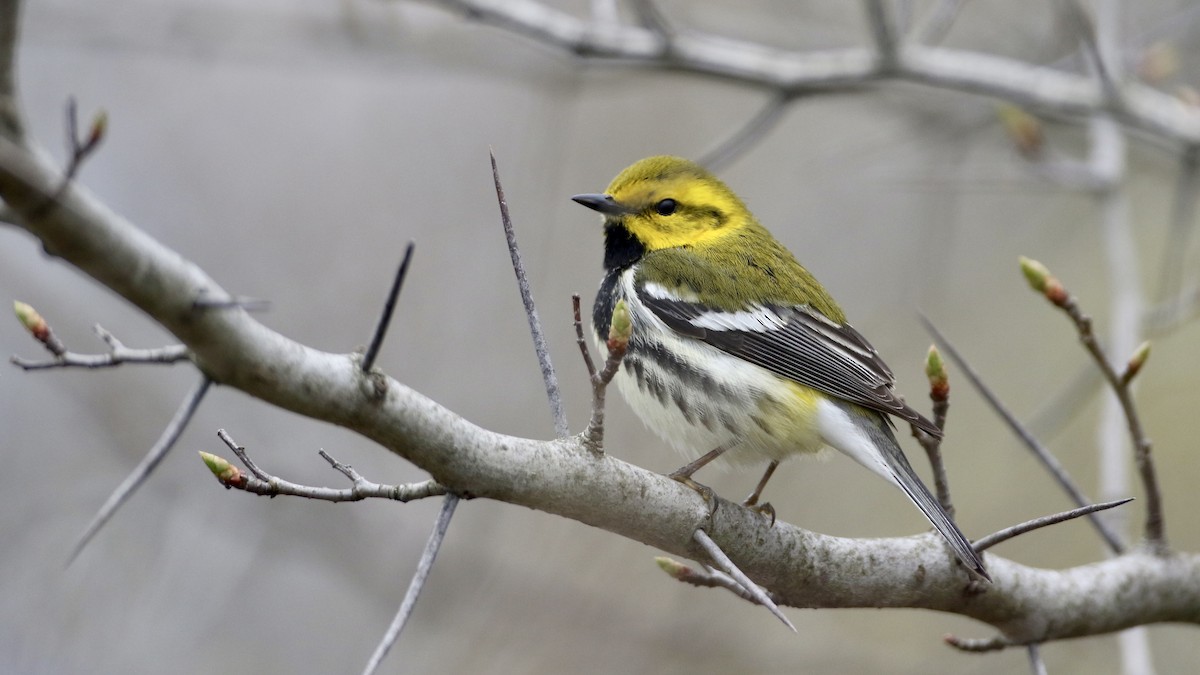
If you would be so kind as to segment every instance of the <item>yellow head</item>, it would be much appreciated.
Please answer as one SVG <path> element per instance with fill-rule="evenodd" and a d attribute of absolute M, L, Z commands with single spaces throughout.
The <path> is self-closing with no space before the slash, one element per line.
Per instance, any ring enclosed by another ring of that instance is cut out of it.
<path fill-rule="evenodd" d="M 649 251 L 673 247 L 711 244 L 755 221 L 741 200 L 722 182 L 700 166 L 686 159 L 668 156 L 656 156 L 641 160 L 621 172 L 612 182 L 604 195 L 577 195 L 574 200 L 605 215 L 609 221 L 618 221 Z"/>

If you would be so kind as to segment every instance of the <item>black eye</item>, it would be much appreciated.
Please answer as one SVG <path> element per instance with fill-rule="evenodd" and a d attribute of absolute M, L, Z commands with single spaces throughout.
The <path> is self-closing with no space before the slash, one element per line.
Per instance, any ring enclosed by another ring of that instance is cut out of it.
<path fill-rule="evenodd" d="M 654 207 L 656 212 L 660 215 L 666 216 L 671 215 L 676 212 L 678 205 L 676 201 L 668 198 L 669 199 L 664 199 L 656 203 Z"/>

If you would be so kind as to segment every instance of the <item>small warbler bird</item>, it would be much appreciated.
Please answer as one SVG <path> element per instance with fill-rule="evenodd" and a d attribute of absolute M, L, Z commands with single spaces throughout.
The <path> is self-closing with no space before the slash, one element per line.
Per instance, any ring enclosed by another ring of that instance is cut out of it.
<path fill-rule="evenodd" d="M 580 194 L 573 200 L 604 215 L 604 277 L 594 305 L 593 327 L 601 343 L 607 339 L 614 307 L 620 299 L 627 304 L 632 330 L 617 386 L 641 420 L 684 453 L 713 449 L 671 476 L 703 491 L 689 476 L 720 455 L 735 463 L 768 462 L 766 473 L 745 504 L 754 506 L 778 462 L 792 455 L 818 452 L 827 445 L 839 450 L 905 491 L 970 571 L 988 579 L 984 563 L 963 534 L 913 471 L 893 433 L 889 415 L 898 416 L 937 438 L 942 430 L 905 403 L 894 390 L 894 375 L 867 340 L 846 322 L 845 315 L 828 293 L 756 219 L 731 189 L 700 166 L 682 158 L 659 156 L 641 160 L 618 174 L 604 194 Z"/>

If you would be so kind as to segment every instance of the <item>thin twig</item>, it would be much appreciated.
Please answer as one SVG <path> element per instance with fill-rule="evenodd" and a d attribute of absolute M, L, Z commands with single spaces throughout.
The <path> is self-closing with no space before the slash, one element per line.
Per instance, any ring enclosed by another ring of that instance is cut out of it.
<path fill-rule="evenodd" d="M 69 566 L 82 550 L 108 521 L 120 506 L 125 503 L 150 475 L 173 446 L 192 418 L 197 408 L 207 392 L 211 383 L 208 377 L 202 375 L 200 379 L 187 396 L 156 442 L 135 468 L 117 487 L 101 507 L 77 541 L 66 563 Z"/>
<path fill-rule="evenodd" d="M 249 312 L 268 311 L 272 305 L 270 300 L 241 296 L 236 296 L 220 299 L 198 298 L 193 301 L 192 308 L 197 310 L 226 309 L 238 308 Z"/>
<path fill-rule="evenodd" d="M 86 136 L 80 139 L 77 121 L 77 105 L 74 97 L 70 97 L 67 102 L 65 119 L 68 156 L 68 162 L 58 187 L 46 200 L 33 208 L 30 213 L 30 218 L 37 220 L 46 214 L 61 198 L 86 160 L 99 146 L 105 137 L 107 126 L 107 115 L 102 109 L 94 115 Z"/>
<path fill-rule="evenodd" d="M 592 406 L 591 417 L 582 437 L 585 446 L 594 452 L 601 452 L 603 448 L 604 426 L 607 387 L 615 376 L 627 352 L 629 334 L 618 335 L 610 329 L 610 337 L 607 343 L 608 355 L 603 370 L 597 371 L 584 338 L 579 296 L 575 293 L 572 297 L 574 325 L 578 344 L 582 354 L 592 387 Z"/>
<path fill-rule="evenodd" d="M 1090 65 L 1101 85 L 1110 104 L 1117 104 L 1120 99 L 1120 92 L 1106 54 L 1099 43 L 1095 25 L 1087 11 L 1080 4 L 1078 0 L 1060 0 L 1059 4 L 1060 12 L 1070 21 L 1082 44 Z"/>
<path fill-rule="evenodd" d="M 528 279 L 516 240 L 514 230 L 498 172 L 497 162 L 493 152 L 490 156 L 495 188 L 499 204 L 502 223 L 514 271 L 542 375 L 545 389 L 554 421 L 556 435 L 560 438 L 566 438 L 570 433 L 559 387 L 549 352 L 529 285 Z"/>
<path fill-rule="evenodd" d="M 400 608 L 380 643 L 375 650 L 363 671 L 364 675 L 372 675 L 377 669 L 383 659 L 398 639 L 406 623 L 412 614 L 415 604 L 428 576 L 445 537 L 452 516 L 459 501 L 459 497 L 451 492 L 446 495 L 433 530 L 429 538 Z"/>
<path fill-rule="evenodd" d="M 1044 466 L 1076 505 L 1082 507 L 1092 503 L 1075 484 L 1059 462 L 1016 418 L 982 380 L 974 370 L 931 322 L 928 318 L 921 315 L 920 319 L 939 345 L 950 357 L 963 372 L 968 380 L 1014 433 Z M 1117 554 L 1124 552 L 1125 546 L 1118 534 L 1114 532 L 1100 519 L 1089 513 L 1088 518 L 1110 549 Z"/>
<path fill-rule="evenodd" d="M 703 529 L 696 529 L 693 534 L 693 539 L 709 556 L 713 561 L 735 580 L 751 595 L 752 601 L 765 607 L 782 622 L 794 632 L 798 632 L 795 627 L 763 589 L 756 584 L 746 576 L 708 535 Z"/>
<path fill-rule="evenodd" d="M 1127 429 L 1134 447 L 1135 460 L 1146 496 L 1145 538 L 1157 552 L 1164 552 L 1167 546 L 1162 506 L 1162 498 L 1151 453 L 1152 443 L 1145 433 L 1131 391 L 1131 382 L 1125 380 L 1113 367 L 1095 336 L 1090 317 L 1082 312 L 1073 296 L 1068 295 L 1061 308 L 1075 324 L 1081 341 L 1115 394 L 1126 421 Z"/>
<path fill-rule="evenodd" d="M 966 0 L 942 0 L 936 6 L 927 13 L 924 20 L 915 24 L 910 32 L 921 42 L 927 44 L 935 44 L 941 41 L 952 26 Z"/>
<path fill-rule="evenodd" d="M 796 97 L 784 92 L 779 92 L 770 98 L 758 112 L 732 134 L 712 149 L 702 154 L 698 163 L 713 171 L 719 170 L 750 149 L 775 128 L 782 119 L 789 106 Z"/>
<path fill-rule="evenodd" d="M 64 351 L 53 359 L 41 361 L 24 359 L 14 355 L 9 359 L 13 364 L 27 371 L 56 368 L 68 368 L 72 367 L 93 368 L 113 367 L 128 363 L 170 364 L 190 360 L 191 351 L 185 345 L 172 345 L 151 349 L 131 349 L 124 346 L 114 335 L 98 324 L 93 328 L 97 334 L 108 346 L 110 351 L 106 354 L 82 354 L 69 351 Z"/>
<path fill-rule="evenodd" d="M 656 562 L 663 571 L 678 581 L 699 587 L 721 588 L 733 593 L 742 599 L 755 604 L 760 604 L 756 596 L 732 577 L 725 573 L 707 566 L 700 570 L 667 557 L 655 557 Z M 773 602 L 778 602 L 774 594 L 766 590 L 762 589 Z"/>
<path fill-rule="evenodd" d="M 1175 187 L 1169 228 L 1160 265 L 1160 277 L 1157 299 L 1160 304 L 1178 297 L 1183 286 L 1183 271 L 1191 234 L 1195 227 L 1197 198 L 1200 193 L 1200 146 L 1191 145 L 1184 148 L 1180 161 L 1180 167 Z"/>
<path fill-rule="evenodd" d="M 1027 653 L 1029 660 L 1032 675 L 1047 675 L 1047 670 L 1044 662 L 1040 654 L 1040 649 L 1038 643 L 1027 645 Z"/>
<path fill-rule="evenodd" d="M 895 18 L 889 14 L 889 4 L 881 0 L 866 0 L 865 4 L 871 33 L 877 52 L 877 66 L 881 72 L 890 72 L 896 69 L 898 61 L 899 39 L 895 23 Z"/>
<path fill-rule="evenodd" d="M 1051 515 L 1036 518 L 1004 529 L 981 538 L 972 543 L 977 552 L 981 552 L 998 544 L 1031 531 L 1070 520 L 1093 513 L 1117 507 L 1130 502 L 1134 498 L 1127 498 L 1098 504 L 1090 505 Z"/>
<path fill-rule="evenodd" d="M 201 452 L 202 459 L 224 486 L 258 495 L 274 497 L 278 495 L 295 496 L 329 502 L 352 502 L 374 498 L 405 502 L 448 494 L 448 490 L 433 479 L 417 483 L 394 485 L 377 483 L 367 480 L 351 467 L 336 460 L 323 450 L 317 452 L 336 470 L 352 482 L 352 488 L 340 489 L 302 485 L 285 480 L 265 472 L 250 459 L 243 446 L 239 446 L 225 430 L 217 431 L 218 436 L 246 466 L 250 474 L 241 471 L 219 456 Z"/>
<path fill-rule="evenodd" d="M 397 299 L 403 284 L 416 244 L 411 240 L 406 246 L 404 256 L 398 268 L 377 323 L 370 343 L 363 357 L 361 364 L 361 372 L 369 372 L 372 368 L 387 332 L 396 305 Z"/>
<path fill-rule="evenodd" d="M 944 363 L 935 346 L 931 346 L 926 361 L 926 374 L 930 384 L 930 398 L 932 403 L 933 423 L 944 433 L 948 415 L 950 386 Z M 941 450 L 942 439 L 922 431 L 915 425 L 911 425 L 913 435 L 925 451 L 933 474 L 937 498 L 944 511 L 953 519 L 955 512 L 949 488 L 948 479 Z"/>

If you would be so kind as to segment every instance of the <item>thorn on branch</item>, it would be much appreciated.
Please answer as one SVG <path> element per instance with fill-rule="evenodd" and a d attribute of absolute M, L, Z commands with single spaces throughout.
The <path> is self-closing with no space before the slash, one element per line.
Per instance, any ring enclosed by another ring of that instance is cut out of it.
<path fill-rule="evenodd" d="M 1030 520 L 983 537 L 974 542 L 973 546 L 977 552 L 981 552 L 998 544 L 1031 531 L 1101 511 L 1117 507 L 1132 501 L 1133 497 L 1103 503 L 1090 505 L 1059 513 Z"/>
<path fill-rule="evenodd" d="M 371 371 L 386 334 L 391 321 L 399 294 L 404 282 L 416 243 L 409 241 L 406 247 L 404 256 L 397 270 L 380 316 L 373 333 L 372 338 L 360 364 L 362 372 L 366 373 Z"/>

